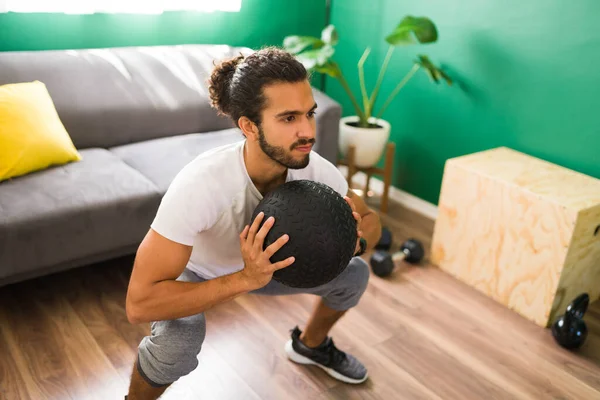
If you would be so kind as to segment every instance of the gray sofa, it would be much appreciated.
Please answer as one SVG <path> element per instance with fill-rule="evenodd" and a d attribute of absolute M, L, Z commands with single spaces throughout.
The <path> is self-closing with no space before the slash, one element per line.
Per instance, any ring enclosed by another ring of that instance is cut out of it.
<path fill-rule="evenodd" d="M 210 148 L 244 139 L 241 133 L 228 119 L 218 116 L 209 104 L 205 82 L 215 61 L 250 49 L 218 45 L 180 45 L 59 51 L 9 52 L 0 53 L 0 85 L 38 80 L 46 84 L 62 121 L 83 158 L 81 161 L 36 172 L 0 183 L 0 286 L 116 257 L 134 253 L 149 227 L 162 197 L 177 172 L 197 155 Z M 318 106 L 316 151 L 332 162 L 336 161 L 339 121 L 342 112 L 339 105 L 315 88 L 314 93 Z"/>

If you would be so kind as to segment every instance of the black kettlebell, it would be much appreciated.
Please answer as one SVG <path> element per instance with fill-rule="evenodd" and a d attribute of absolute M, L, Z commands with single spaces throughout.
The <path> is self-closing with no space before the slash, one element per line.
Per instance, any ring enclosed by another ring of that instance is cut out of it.
<path fill-rule="evenodd" d="M 587 336 L 587 327 L 583 319 L 589 303 L 589 296 L 586 292 L 576 298 L 567 308 L 565 314 L 558 319 L 551 327 L 553 337 L 559 345 L 567 349 L 575 349 L 582 346 Z"/>

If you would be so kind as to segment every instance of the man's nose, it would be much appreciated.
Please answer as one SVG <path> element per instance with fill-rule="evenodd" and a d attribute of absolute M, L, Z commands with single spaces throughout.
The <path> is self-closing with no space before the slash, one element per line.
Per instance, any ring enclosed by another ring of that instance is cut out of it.
<path fill-rule="evenodd" d="M 309 139 L 311 139 L 315 138 L 316 132 L 316 124 L 314 124 L 310 119 L 306 118 L 301 125 L 299 130 L 297 133 L 298 138 Z"/>

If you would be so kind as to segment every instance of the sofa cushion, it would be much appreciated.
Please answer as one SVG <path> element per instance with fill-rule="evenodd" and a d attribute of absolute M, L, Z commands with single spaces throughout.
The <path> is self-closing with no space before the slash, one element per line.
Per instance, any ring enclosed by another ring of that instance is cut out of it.
<path fill-rule="evenodd" d="M 249 48 L 204 44 L 187 44 L 183 45 L 126 47 L 90 49 L 0 52 L 0 84 L 25 82 L 38 80 L 46 84 L 64 125 L 78 149 L 94 147 L 106 148 L 160 137 L 230 128 L 234 126 L 228 118 L 221 116 L 211 107 L 208 95 L 207 80 L 217 61 L 243 53 L 251 53 Z"/>
<path fill-rule="evenodd" d="M 87 149 L 80 152 L 82 160 L 78 162 L 51 168 L 0 183 L 0 278 L 23 273 L 96 254 L 139 243 L 147 231 L 158 207 L 161 197 L 156 188 L 149 180 L 105 149 Z"/>
<path fill-rule="evenodd" d="M 176 174 L 188 163 L 200 154 L 215 147 L 232 143 L 237 141 L 244 140 L 244 136 L 238 129 L 234 128 L 215 132 L 198 134 L 191 134 L 153 140 L 111 148 L 110 150 L 128 164 L 140 172 L 156 185 L 161 194 L 165 193 Z"/>
<path fill-rule="evenodd" d="M 38 81 L 24 83 L 0 85 L 0 181 L 44 169 L 52 165 L 60 165 L 80 160 L 80 157 L 58 116 L 51 98 L 44 84 Z"/>

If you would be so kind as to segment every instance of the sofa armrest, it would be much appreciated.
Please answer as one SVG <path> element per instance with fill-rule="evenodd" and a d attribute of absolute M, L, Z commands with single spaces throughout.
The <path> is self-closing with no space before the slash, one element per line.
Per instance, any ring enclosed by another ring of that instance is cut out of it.
<path fill-rule="evenodd" d="M 317 89 L 313 88 L 313 96 L 318 106 L 316 116 L 316 132 L 317 138 L 314 149 L 317 153 L 335 165 L 337 164 L 339 133 L 339 125 L 342 114 L 342 109 L 340 104 L 322 92 Z"/>

